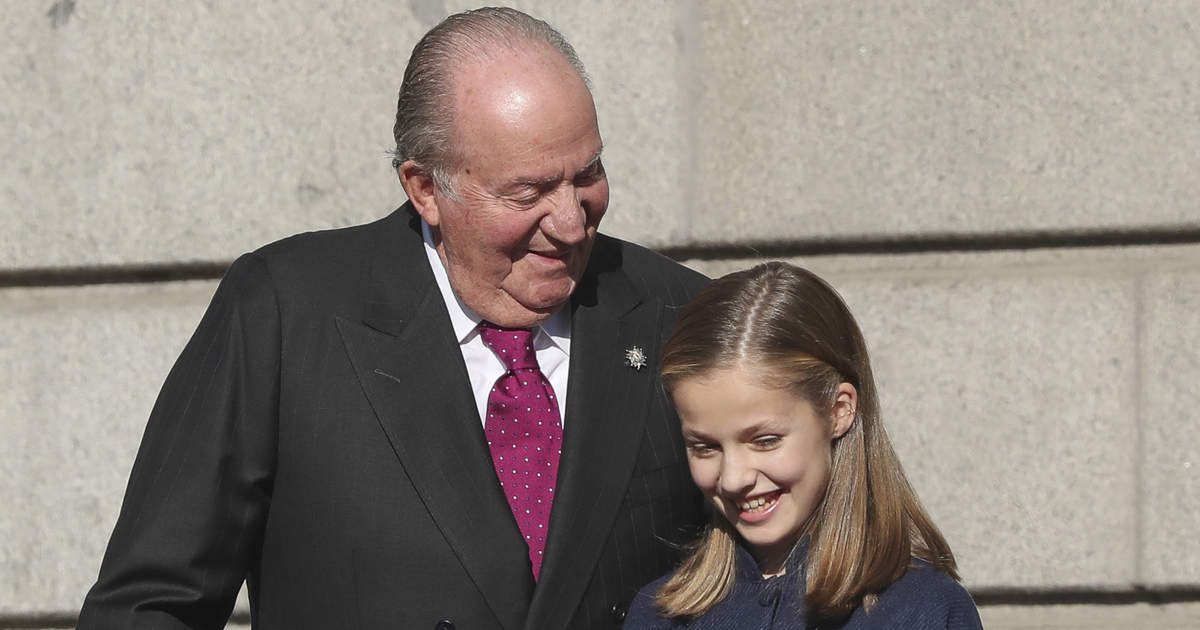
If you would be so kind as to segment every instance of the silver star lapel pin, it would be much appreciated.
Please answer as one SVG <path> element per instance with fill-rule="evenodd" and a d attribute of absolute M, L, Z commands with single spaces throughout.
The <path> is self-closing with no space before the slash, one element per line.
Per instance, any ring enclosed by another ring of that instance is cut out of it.
<path fill-rule="evenodd" d="M 633 346 L 625 351 L 625 365 L 639 371 L 647 365 L 647 360 L 644 351 L 638 346 Z"/>

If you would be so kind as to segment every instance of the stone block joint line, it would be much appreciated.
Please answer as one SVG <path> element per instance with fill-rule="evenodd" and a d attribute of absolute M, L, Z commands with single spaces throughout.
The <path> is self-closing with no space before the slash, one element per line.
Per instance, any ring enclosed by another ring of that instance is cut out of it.
<path fill-rule="evenodd" d="M 1128 589 L 1114 591 L 1053 588 L 1049 589 L 1027 589 L 983 588 L 970 590 L 972 596 L 980 607 L 1003 606 L 1126 605 L 1147 604 L 1158 605 L 1200 603 L 1200 586 L 1169 588 L 1148 588 L 1136 586 Z M 0 628 L 15 630 L 56 630 L 76 627 L 77 616 L 73 613 L 45 613 L 41 614 L 0 615 Z M 228 624 L 249 626 L 251 617 L 247 612 L 238 611 L 231 614 Z"/>
<path fill-rule="evenodd" d="M 749 258 L 788 258 L 802 256 L 922 254 L 1063 248 L 1092 248 L 1200 244 L 1200 227 L 1177 227 L 1140 230 L 1099 230 L 1072 232 L 1031 232 L 970 235 L 966 234 L 933 234 L 880 237 L 748 242 L 734 245 L 722 243 L 675 246 L 656 248 L 660 253 L 676 260 L 715 260 Z M 135 265 L 99 265 L 93 266 L 17 268 L 0 271 L 0 288 L 83 286 L 101 284 L 133 284 L 220 279 L 232 261 L 161 263 Z"/>

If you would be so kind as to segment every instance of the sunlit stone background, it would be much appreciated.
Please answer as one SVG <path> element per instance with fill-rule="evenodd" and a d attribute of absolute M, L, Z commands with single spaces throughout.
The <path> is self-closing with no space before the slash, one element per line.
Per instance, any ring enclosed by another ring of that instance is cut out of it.
<path fill-rule="evenodd" d="M 711 275 L 772 258 L 796 260 L 832 280 L 856 312 L 871 346 L 889 430 L 915 485 L 957 552 L 965 583 L 980 600 L 988 628 L 1196 627 L 1200 622 L 1200 87 L 1200 0 L 1015 2 L 843 1 L 558 2 L 538 0 L 515 5 L 557 25 L 577 47 L 592 75 L 613 191 L 605 231 L 664 251 Z M 407 55 L 420 34 L 464 2 L 378 0 L 148 3 L 125 0 L 18 0 L 0 15 L 0 562 L 0 627 L 70 627 L 100 561 L 148 411 L 169 366 L 195 326 L 224 266 L 240 253 L 295 232 L 361 223 L 386 214 L 405 200 L 387 160 L 396 92 Z M 231 628 L 246 622 L 243 602 Z"/>

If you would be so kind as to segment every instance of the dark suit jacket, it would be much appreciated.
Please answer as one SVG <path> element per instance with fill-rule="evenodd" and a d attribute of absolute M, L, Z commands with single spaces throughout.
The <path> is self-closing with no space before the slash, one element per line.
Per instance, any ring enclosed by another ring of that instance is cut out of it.
<path fill-rule="evenodd" d="M 676 310 L 704 283 L 703 277 L 640 247 L 601 235 L 572 302 L 572 347 L 564 449 L 541 583 L 532 581 L 525 545 L 495 476 L 459 348 L 424 252 L 416 217 L 406 208 L 367 226 L 298 235 L 241 257 L 229 268 L 196 332 L 168 377 L 152 413 L 97 583 L 85 601 L 77 628 L 219 628 L 226 622 L 243 579 L 249 584 L 253 626 L 268 629 L 481 628 L 536 629 L 617 627 L 637 588 L 671 568 L 679 555 L 671 544 L 686 541 L 701 520 L 701 499 L 691 485 L 676 417 L 657 379 L 659 348 L 674 322 Z M 625 364 L 625 349 L 642 347 L 650 364 L 639 371 Z"/>

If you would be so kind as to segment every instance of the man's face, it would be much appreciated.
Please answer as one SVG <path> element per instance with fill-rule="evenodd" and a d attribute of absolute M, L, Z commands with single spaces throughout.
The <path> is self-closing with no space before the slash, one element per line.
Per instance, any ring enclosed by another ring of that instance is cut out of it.
<path fill-rule="evenodd" d="M 602 144 L 590 93 L 573 68 L 553 50 L 538 48 L 531 51 L 506 52 L 482 63 L 464 63 L 456 79 L 454 134 L 459 161 L 452 180 L 453 197 L 434 190 L 435 213 L 421 213 L 440 235 L 438 249 L 456 293 L 470 308 L 488 320 L 503 326 L 531 326 L 542 322 L 565 305 L 585 269 L 598 226 L 608 205 L 608 185 L 601 159 Z"/>

